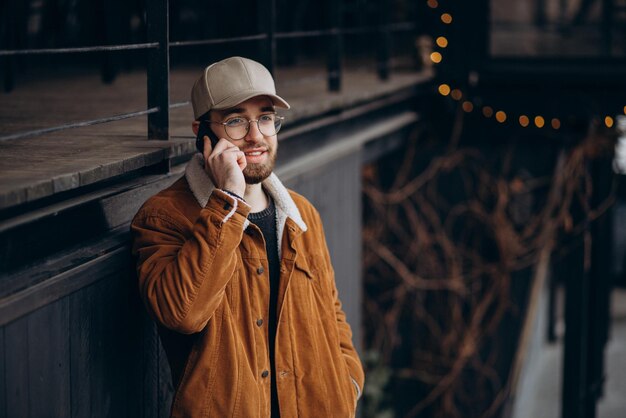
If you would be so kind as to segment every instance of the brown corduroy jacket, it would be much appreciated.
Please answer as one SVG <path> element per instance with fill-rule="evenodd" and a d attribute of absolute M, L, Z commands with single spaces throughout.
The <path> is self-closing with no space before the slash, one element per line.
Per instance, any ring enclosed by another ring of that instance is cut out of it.
<path fill-rule="evenodd" d="M 330 417 L 344 418 L 353 417 L 364 380 L 362 365 L 351 341 L 352 334 L 339 300 L 319 214 L 305 198 L 286 189 L 274 175 L 263 182 L 264 189 L 274 200 L 277 212 L 277 227 L 280 262 L 280 279 L 275 357 L 276 376 L 271 376 L 267 323 L 269 299 L 268 265 L 263 237 L 259 229 L 246 219 L 250 209 L 247 204 L 213 187 L 202 166 L 202 159 L 198 154 L 190 161 L 184 177 L 146 202 L 132 221 L 133 253 L 136 257 L 140 291 L 149 312 L 160 326 L 161 339 L 168 356 L 176 389 L 171 413 L 173 417 L 270 417 L 270 379 L 276 378 L 281 418 Z"/>

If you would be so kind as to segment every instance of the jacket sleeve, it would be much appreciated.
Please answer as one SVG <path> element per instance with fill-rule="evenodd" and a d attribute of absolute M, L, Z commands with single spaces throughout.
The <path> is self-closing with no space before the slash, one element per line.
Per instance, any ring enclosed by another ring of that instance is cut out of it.
<path fill-rule="evenodd" d="M 250 208 L 246 203 L 218 190 L 214 190 L 206 206 L 201 211 L 190 234 L 181 227 L 180 222 L 159 207 L 140 211 L 130 225 L 133 238 L 133 253 L 137 258 L 137 270 L 140 292 L 150 314 L 165 327 L 181 333 L 189 334 L 201 331 L 215 312 L 235 271 L 237 262 L 236 249 L 239 245 Z"/>
<path fill-rule="evenodd" d="M 357 401 L 361 397 L 365 379 L 364 371 L 358 354 L 352 342 L 352 332 L 349 324 L 346 319 L 346 315 L 342 308 L 342 304 L 340 300 L 336 285 L 334 272 L 323 229 L 320 217 L 316 210 L 316 216 L 320 226 L 319 230 L 321 235 L 320 240 L 323 244 L 323 254 L 330 276 L 333 301 L 334 299 L 335 314 L 340 343 L 340 348 L 350 373 L 357 397 Z"/>

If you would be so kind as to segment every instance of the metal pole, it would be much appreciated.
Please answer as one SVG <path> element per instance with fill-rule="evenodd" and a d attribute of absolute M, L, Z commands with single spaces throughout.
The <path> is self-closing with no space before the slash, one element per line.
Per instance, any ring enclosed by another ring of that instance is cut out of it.
<path fill-rule="evenodd" d="M 611 57 L 611 52 L 613 40 L 613 21 L 615 17 L 613 7 L 614 7 L 613 0 L 602 0 L 602 22 L 603 44 L 604 53 L 607 57 Z"/>
<path fill-rule="evenodd" d="M 26 8 L 22 5 L 26 2 L 14 2 L 6 1 L 0 4 L 2 6 L 1 11 L 0 21 L 6 29 L 5 35 L 5 43 L 3 46 L 9 49 L 17 49 L 18 43 L 18 33 L 21 22 L 26 22 Z M 4 74 L 3 79 L 3 86 L 6 93 L 13 91 L 16 83 L 16 70 L 17 61 L 16 57 L 7 56 L 0 58 L 0 64 Z"/>
<path fill-rule="evenodd" d="M 275 74 L 276 62 L 276 39 L 275 35 L 276 31 L 276 0 L 259 0 L 257 3 L 259 7 L 258 24 L 259 22 L 259 31 L 266 34 L 267 38 L 262 41 L 263 54 L 262 61 L 273 76 Z"/>
<path fill-rule="evenodd" d="M 328 61 L 328 87 L 329 91 L 341 91 L 341 62 L 343 51 L 343 47 L 342 36 L 340 31 L 342 26 L 341 21 L 341 16 L 343 5 L 342 0 L 330 1 L 330 20 L 331 28 L 336 31 L 330 38 Z"/>
<path fill-rule="evenodd" d="M 158 112 L 148 115 L 148 139 L 169 140 L 169 20 L 168 0 L 151 0 L 146 3 L 147 37 L 149 42 L 158 42 L 160 47 L 148 51 L 148 66 L 147 70 L 148 86 L 148 108 L 158 107 Z"/>
<path fill-rule="evenodd" d="M 585 418 L 592 418 L 596 417 L 597 402 L 602 396 L 604 383 L 605 371 L 604 354 L 608 336 L 610 321 L 611 267 L 612 241 L 612 211 L 609 209 L 591 223 L 591 253 L 590 278 L 591 284 L 589 297 L 590 303 L 589 329 L 588 382 L 588 400 L 586 404 Z M 607 151 L 600 157 L 595 158 L 591 163 L 592 186 L 591 207 L 596 208 L 611 196 L 614 179 L 612 164 L 614 155 L 612 151 L 613 147 L 608 147 Z"/>
<path fill-rule="evenodd" d="M 561 418 L 585 418 L 587 383 L 588 333 L 589 308 L 588 294 L 590 285 L 589 275 L 586 269 L 585 260 L 588 249 L 584 238 L 578 236 L 575 247 L 569 255 L 567 262 L 568 267 L 565 280 L 566 299 L 565 310 L 565 329 L 562 386 L 562 399 Z"/>
<path fill-rule="evenodd" d="M 377 62 L 378 77 L 382 80 L 388 80 L 389 78 L 390 42 L 390 33 L 387 27 L 389 20 L 389 8 L 390 10 L 389 0 L 379 0 L 379 44 Z"/>
<path fill-rule="evenodd" d="M 534 23 L 536 26 L 541 27 L 545 26 L 547 18 L 546 17 L 546 0 L 535 0 L 535 4 Z"/>

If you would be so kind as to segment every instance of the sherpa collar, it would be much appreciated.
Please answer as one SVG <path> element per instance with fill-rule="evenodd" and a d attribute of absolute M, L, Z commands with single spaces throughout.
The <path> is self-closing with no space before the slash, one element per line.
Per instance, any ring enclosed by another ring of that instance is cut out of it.
<path fill-rule="evenodd" d="M 287 218 L 291 218 L 305 233 L 307 226 L 303 220 L 297 207 L 286 188 L 273 172 L 267 179 L 262 182 L 262 186 L 274 201 L 276 208 L 277 233 L 279 248 L 280 249 L 284 228 Z M 193 194 L 201 207 L 205 207 L 215 187 L 204 169 L 204 161 L 201 154 L 196 153 L 189 162 L 185 171 L 185 177 Z M 247 228 L 248 222 L 245 223 Z"/>

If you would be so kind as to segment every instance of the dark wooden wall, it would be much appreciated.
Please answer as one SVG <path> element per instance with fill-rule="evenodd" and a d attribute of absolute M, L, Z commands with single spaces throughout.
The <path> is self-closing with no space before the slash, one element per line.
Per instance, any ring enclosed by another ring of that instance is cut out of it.
<path fill-rule="evenodd" d="M 81 218 L 100 226 L 89 240 L 77 242 L 27 266 L 9 273 L 0 272 L 0 417 L 167 417 L 173 392 L 168 367 L 153 324 L 146 314 L 137 293 L 133 267 L 130 257 L 128 223 L 143 201 L 181 176 L 184 165 L 173 167 L 171 174 L 138 176 L 74 198 L 73 204 L 55 202 L 48 208 L 33 209 L 42 216 L 20 216 L 0 222 L 0 237 L 4 247 L 26 252 L 30 241 L 54 242 L 59 233 L 82 238 L 79 224 L 72 224 L 67 213 L 81 212 Z M 295 136 L 284 134 L 290 140 L 281 142 L 280 162 L 277 171 L 285 184 L 306 196 L 316 205 L 323 219 L 340 294 L 358 347 L 361 339 L 361 165 L 366 157 L 370 159 L 400 144 L 417 117 L 411 111 L 389 118 L 377 111 L 386 122 L 379 123 L 370 115 L 366 115 L 369 125 L 353 119 L 345 122 L 323 125 L 325 130 Z M 311 140 L 317 141 L 314 150 L 306 142 Z M 2 265 L 11 265 L 10 260 L 3 260 Z"/>

